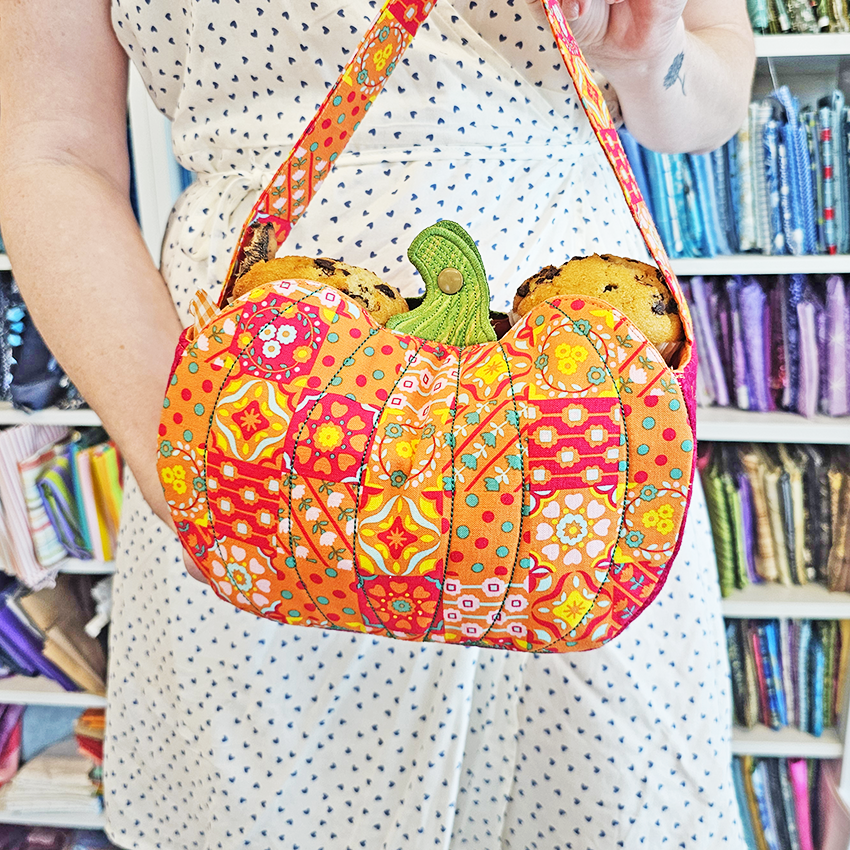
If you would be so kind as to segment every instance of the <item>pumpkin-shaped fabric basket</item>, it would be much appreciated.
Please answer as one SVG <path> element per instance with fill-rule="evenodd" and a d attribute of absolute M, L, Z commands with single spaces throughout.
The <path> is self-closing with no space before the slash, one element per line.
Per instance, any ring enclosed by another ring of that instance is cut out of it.
<path fill-rule="evenodd" d="M 570 296 L 548 299 L 497 340 L 490 327 L 485 275 L 474 242 L 455 224 L 443 221 L 415 239 L 409 254 L 427 284 L 423 306 L 382 327 L 352 299 L 328 285 L 297 279 L 267 283 L 232 301 L 228 290 L 249 246 L 249 227 L 243 232 L 218 309 L 196 303 L 197 320 L 181 337 L 163 410 L 158 459 L 160 476 L 181 540 L 218 595 L 246 611 L 281 622 L 394 637 L 528 651 L 586 650 L 611 640 L 647 606 L 662 585 L 680 543 L 694 468 L 692 332 L 687 310 L 625 162 L 598 92 L 554 2 L 543 1 L 578 91 L 597 95 L 589 115 L 627 189 L 627 198 L 679 305 L 686 337 L 674 370 L 629 319 L 602 300 Z M 292 190 L 292 159 L 316 143 L 337 109 L 375 97 L 374 78 L 387 73 L 432 3 L 389 3 L 248 221 L 272 223 L 281 241 L 298 215 L 281 216 L 280 199 Z M 325 173 L 314 168 L 314 192 Z M 452 286 L 441 285 L 449 268 Z"/>

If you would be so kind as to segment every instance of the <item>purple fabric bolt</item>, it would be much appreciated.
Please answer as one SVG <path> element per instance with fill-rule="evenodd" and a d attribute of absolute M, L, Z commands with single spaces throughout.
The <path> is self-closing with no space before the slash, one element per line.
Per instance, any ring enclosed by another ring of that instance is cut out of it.
<path fill-rule="evenodd" d="M 698 335 L 699 354 L 706 368 L 708 383 L 713 393 L 716 403 L 722 407 L 729 407 L 729 395 L 723 368 L 718 349 L 714 329 L 711 324 L 710 310 L 705 289 L 705 280 L 701 277 L 696 277 L 691 280 L 691 292 L 695 309 L 695 329 Z"/>
<path fill-rule="evenodd" d="M 0 753 L 6 745 L 8 739 L 22 715 L 24 710 L 24 705 L 5 705 L 0 708 Z"/>
<path fill-rule="evenodd" d="M 819 370 L 815 304 L 809 300 L 802 300 L 797 305 L 797 313 L 799 333 L 799 389 L 797 399 L 797 410 L 801 415 L 811 418 L 816 414 L 819 390 Z"/>
<path fill-rule="evenodd" d="M 762 581 L 756 570 L 755 563 L 755 548 L 756 544 L 753 514 L 753 505 L 751 487 L 749 479 L 744 472 L 738 472 L 737 479 L 739 497 L 741 506 L 742 528 L 745 545 L 746 563 L 749 580 L 754 583 Z"/>
<path fill-rule="evenodd" d="M 787 278 L 786 300 L 784 306 L 783 317 L 784 321 L 785 359 L 787 375 L 787 390 L 784 400 L 784 406 L 791 411 L 799 409 L 798 400 L 799 385 L 800 379 L 799 372 L 800 356 L 799 347 L 800 343 L 799 339 L 800 333 L 797 306 L 802 301 L 806 282 L 806 276 L 802 274 L 795 274 Z"/>
<path fill-rule="evenodd" d="M 739 299 L 739 292 L 741 285 L 739 278 L 729 278 L 725 285 L 729 303 L 731 321 L 732 339 L 733 387 L 738 408 L 744 410 L 751 410 L 751 388 L 749 384 L 746 354 L 743 337 L 743 332 Z"/>
<path fill-rule="evenodd" d="M 837 275 L 833 275 L 826 280 L 826 297 L 827 301 L 826 314 L 827 330 L 826 353 L 826 412 L 832 416 L 841 416 L 850 414 L 850 387 L 848 381 L 850 367 L 848 327 L 848 301 L 844 279 Z"/>
<path fill-rule="evenodd" d="M 751 277 L 739 289 L 739 298 L 743 343 L 746 354 L 747 376 L 751 409 L 764 412 L 769 410 L 769 378 L 768 365 L 765 358 L 764 329 L 764 315 L 766 311 L 766 296 L 763 289 L 756 279 Z"/>

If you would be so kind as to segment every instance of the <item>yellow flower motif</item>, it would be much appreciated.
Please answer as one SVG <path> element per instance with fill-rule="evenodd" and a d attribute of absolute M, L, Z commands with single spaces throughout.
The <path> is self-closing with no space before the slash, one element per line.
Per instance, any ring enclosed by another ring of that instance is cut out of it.
<path fill-rule="evenodd" d="M 490 384 L 495 382 L 505 370 L 504 360 L 491 359 L 484 363 L 476 369 L 475 373 L 477 377 L 481 378 L 485 384 Z"/>
<path fill-rule="evenodd" d="M 341 445 L 344 437 L 344 433 L 340 427 L 332 423 L 324 423 L 317 428 L 315 435 L 315 442 L 318 447 L 324 450 L 331 450 Z"/>
<path fill-rule="evenodd" d="M 187 486 L 185 482 L 185 470 L 181 465 L 176 465 L 171 467 L 167 467 L 162 470 L 162 479 L 164 483 L 171 485 L 173 490 L 180 495 L 186 492 Z"/>
<path fill-rule="evenodd" d="M 311 350 L 309 346 L 303 345 L 305 346 L 299 346 L 293 353 L 293 359 L 299 362 L 305 362 L 310 359 L 311 354 Z"/>
<path fill-rule="evenodd" d="M 558 367 L 565 375 L 571 375 L 575 373 L 579 363 L 584 362 L 587 358 L 587 350 L 581 346 L 569 346 L 567 343 L 557 346 L 555 354 L 558 359 Z"/>
<path fill-rule="evenodd" d="M 657 528 L 658 532 L 665 535 L 670 533 L 673 529 L 673 524 L 671 520 L 667 519 L 662 519 L 658 521 Z"/>
<path fill-rule="evenodd" d="M 649 510 L 643 514 L 642 519 L 643 525 L 646 527 L 656 527 L 659 523 L 659 518 L 658 513 L 654 510 Z"/>
<path fill-rule="evenodd" d="M 413 450 L 412 446 L 410 442 L 403 441 L 395 444 L 396 451 L 399 456 L 403 458 L 409 458 L 413 455 Z"/>
<path fill-rule="evenodd" d="M 669 504 L 665 504 L 658 508 L 658 513 L 659 517 L 666 519 L 671 519 L 674 513 L 673 508 Z"/>

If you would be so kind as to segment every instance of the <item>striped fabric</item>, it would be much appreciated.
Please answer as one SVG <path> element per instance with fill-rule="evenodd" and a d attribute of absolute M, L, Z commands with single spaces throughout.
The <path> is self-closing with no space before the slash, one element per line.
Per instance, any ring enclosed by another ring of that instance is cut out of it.
<path fill-rule="evenodd" d="M 0 492 L 13 561 L 14 574 L 26 586 L 34 590 L 53 585 L 56 569 L 47 569 L 38 562 L 33 546 L 27 507 L 22 489 L 18 464 L 57 440 L 67 436 L 68 429 L 61 426 L 47 426 L 19 425 L 0 432 Z"/>
<path fill-rule="evenodd" d="M 837 254 L 835 227 L 834 167 L 834 154 L 832 140 L 832 131 L 831 108 L 824 107 L 819 110 L 820 142 L 820 149 L 822 170 L 824 234 L 825 249 L 827 254 Z"/>
<path fill-rule="evenodd" d="M 834 178 L 835 235 L 837 253 L 842 254 L 850 252 L 850 191 L 848 185 L 848 168 L 845 138 L 846 114 L 844 93 L 837 88 L 833 93 L 831 119 Z"/>

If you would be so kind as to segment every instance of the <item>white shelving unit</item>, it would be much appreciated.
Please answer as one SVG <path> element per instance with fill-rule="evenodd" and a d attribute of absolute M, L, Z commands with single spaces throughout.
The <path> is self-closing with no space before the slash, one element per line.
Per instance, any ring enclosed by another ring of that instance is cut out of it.
<path fill-rule="evenodd" d="M 850 35 L 819 34 L 808 35 L 756 36 L 756 51 L 759 61 L 755 90 L 758 97 L 771 90 L 773 82 L 768 73 L 769 64 L 778 84 L 787 83 L 805 98 L 812 96 L 824 85 L 835 86 L 839 59 L 850 54 Z M 817 417 L 811 420 L 783 412 L 761 414 L 731 409 L 703 408 L 698 411 L 697 435 L 700 440 L 740 442 L 775 442 L 850 445 L 850 418 L 836 419 Z M 723 600 L 723 615 L 730 618 L 749 618 L 850 619 L 850 593 L 829 593 L 823 586 L 784 587 L 776 584 L 751 585 Z M 765 757 L 842 759 L 841 789 L 845 799 L 850 798 L 850 758 L 844 759 L 850 690 L 844 696 L 844 708 L 838 729 L 826 729 L 819 738 L 791 728 L 775 730 L 759 725 L 752 729 L 734 728 L 732 746 L 733 753 Z M 850 255 L 814 256 L 771 256 L 745 254 L 702 259 L 672 260 L 674 271 L 680 276 L 814 274 L 850 274 Z"/>
<path fill-rule="evenodd" d="M 786 586 L 770 583 L 751 585 L 742 590 L 737 590 L 722 602 L 723 613 L 725 617 L 739 619 L 753 618 L 758 619 L 789 618 L 827 620 L 850 619 L 850 593 L 830 592 L 821 584 L 811 584 L 800 586 Z"/>
<path fill-rule="evenodd" d="M 10 812 L 0 809 L 0 824 L 15 824 L 31 826 L 40 826 L 73 829 L 81 829 L 102 830 L 104 826 L 104 818 L 102 814 L 87 816 L 73 816 L 50 814 L 41 814 Z"/>
<path fill-rule="evenodd" d="M 43 705 L 86 708 L 106 706 L 106 697 L 82 692 L 66 691 L 54 681 L 43 677 L 13 676 L 0 680 L 0 702 L 7 704 L 32 705 Z"/>
<path fill-rule="evenodd" d="M 800 758 L 800 757 L 834 759 L 841 758 L 843 754 L 843 743 L 838 731 L 834 729 L 825 729 L 819 737 L 790 728 L 774 730 L 759 724 L 752 729 L 737 727 L 733 730 L 732 750 L 735 755 L 749 755 L 765 757 Z"/>
<path fill-rule="evenodd" d="M 95 426 L 101 424 L 98 415 L 92 410 L 87 408 L 72 410 L 49 409 L 30 413 L 13 408 L 10 402 L 0 402 L 0 426 L 23 424 L 47 425 L 49 424 L 76 427 Z"/>
<path fill-rule="evenodd" d="M 725 255 L 709 258 L 691 258 L 675 259 L 671 261 L 674 272 L 680 277 L 701 276 L 816 274 L 843 274 L 850 273 L 850 255 L 783 255 L 775 256 L 746 253 L 748 254 Z"/>
<path fill-rule="evenodd" d="M 783 412 L 761 413 L 737 410 L 730 408 L 699 408 L 697 415 L 697 435 L 699 440 L 728 442 L 803 443 L 842 445 L 850 443 L 850 417 L 833 418 L 822 416 L 809 419 L 796 414 Z"/>

